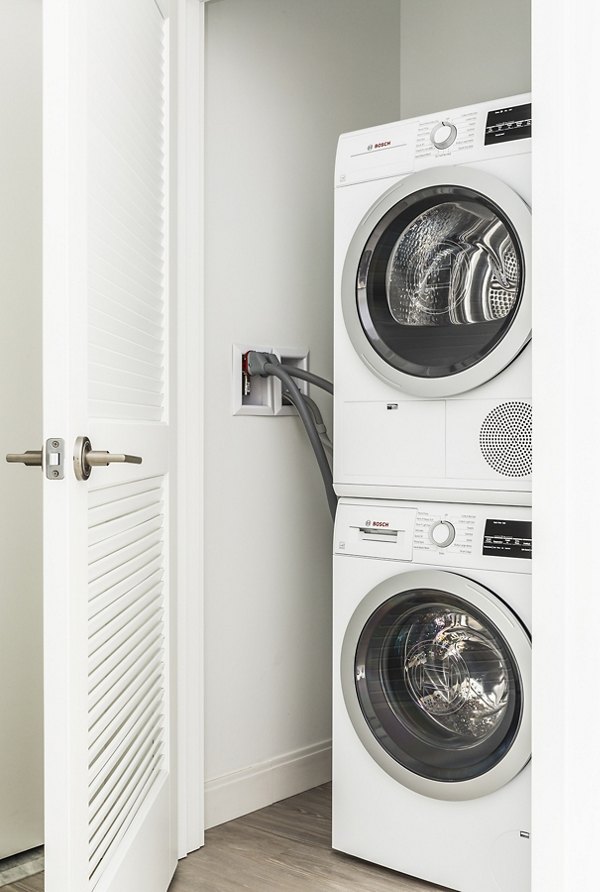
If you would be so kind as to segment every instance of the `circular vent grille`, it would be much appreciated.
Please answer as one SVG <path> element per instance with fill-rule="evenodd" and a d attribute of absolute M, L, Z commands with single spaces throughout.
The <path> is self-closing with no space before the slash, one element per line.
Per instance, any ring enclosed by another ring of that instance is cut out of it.
<path fill-rule="evenodd" d="M 497 472 L 505 476 L 522 477 L 532 474 L 532 408 L 529 403 L 513 401 L 500 404 L 490 411 L 484 420 L 480 430 L 480 448 L 486 462 Z"/>

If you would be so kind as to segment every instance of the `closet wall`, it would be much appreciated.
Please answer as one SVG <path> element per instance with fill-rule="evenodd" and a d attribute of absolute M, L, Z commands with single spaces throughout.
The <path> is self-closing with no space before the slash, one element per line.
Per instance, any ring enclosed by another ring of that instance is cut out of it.
<path fill-rule="evenodd" d="M 401 114 L 404 118 L 529 91 L 531 87 L 531 0 L 453 0 L 452 4 L 433 0 L 401 0 Z"/>
<path fill-rule="evenodd" d="M 530 89 L 529 4 L 526 0 L 456 0 L 451 5 L 432 0 L 215 0 L 206 4 L 206 525 L 206 813 L 210 826 L 330 778 L 330 679 L 331 523 L 316 466 L 297 418 L 234 417 L 231 413 L 231 351 L 233 343 L 309 347 L 311 370 L 332 377 L 332 323 L 333 168 L 337 138 L 341 132 Z M 313 389 L 328 422 L 331 418 L 329 397 Z"/>
<path fill-rule="evenodd" d="M 330 778 L 330 639 L 332 526 L 316 464 L 297 417 L 233 417 L 231 413 L 231 352 L 233 343 L 310 347 L 310 369 L 332 378 L 333 163 L 339 133 L 398 118 L 400 98 L 400 6 L 396 0 L 221 0 L 207 4 L 206 107 L 206 603 L 206 805 L 208 826 Z M 313 389 L 313 395 L 330 421 L 330 397 Z"/>

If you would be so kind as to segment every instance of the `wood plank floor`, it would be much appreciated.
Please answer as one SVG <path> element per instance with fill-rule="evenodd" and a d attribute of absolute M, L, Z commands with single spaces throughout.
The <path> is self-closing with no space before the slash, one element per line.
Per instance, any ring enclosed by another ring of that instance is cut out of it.
<path fill-rule="evenodd" d="M 168 892 L 238 892 L 243 889 L 252 892 L 328 892 L 433 892 L 442 888 L 434 886 L 332 851 L 330 847 L 331 827 L 331 785 L 324 785 L 207 831 L 205 847 L 181 861 Z M 43 873 L 1 888 L 0 892 L 44 892 Z"/>
<path fill-rule="evenodd" d="M 181 862 L 168 892 L 232 892 L 244 889 L 253 892 L 325 892 L 330 889 L 339 892 L 431 892 L 440 888 L 332 851 L 331 846 L 331 787 L 327 785 L 306 792 L 207 831 L 205 847 Z"/>
<path fill-rule="evenodd" d="M 44 876 L 42 872 L 33 876 L 5 886 L 0 887 L 0 892 L 44 892 Z"/>

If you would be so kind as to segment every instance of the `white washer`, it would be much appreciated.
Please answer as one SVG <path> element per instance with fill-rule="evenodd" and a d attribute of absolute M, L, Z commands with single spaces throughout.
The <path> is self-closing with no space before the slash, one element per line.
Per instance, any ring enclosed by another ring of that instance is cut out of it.
<path fill-rule="evenodd" d="M 334 619 L 333 848 L 461 892 L 526 892 L 530 889 L 531 621 L 531 512 L 527 507 L 342 500 L 337 511 L 334 545 Z"/>
<path fill-rule="evenodd" d="M 458 501 L 530 504 L 531 478 L 531 298 L 529 265 L 531 249 L 531 101 L 526 94 L 343 135 L 340 139 L 336 162 L 335 219 L 335 317 L 334 324 L 335 430 L 334 485 L 340 496 L 388 498 L 434 498 Z"/>

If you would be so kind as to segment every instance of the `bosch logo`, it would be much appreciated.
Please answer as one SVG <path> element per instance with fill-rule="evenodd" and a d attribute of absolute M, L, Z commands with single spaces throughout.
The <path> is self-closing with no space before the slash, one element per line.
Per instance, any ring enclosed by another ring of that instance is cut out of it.
<path fill-rule="evenodd" d="M 368 526 L 383 528 L 389 527 L 389 522 L 381 521 L 376 521 L 367 520 L 365 525 Z"/>
<path fill-rule="evenodd" d="M 391 140 L 387 140 L 373 144 L 369 144 L 367 147 L 367 151 L 369 151 L 386 148 L 391 146 Z"/>

